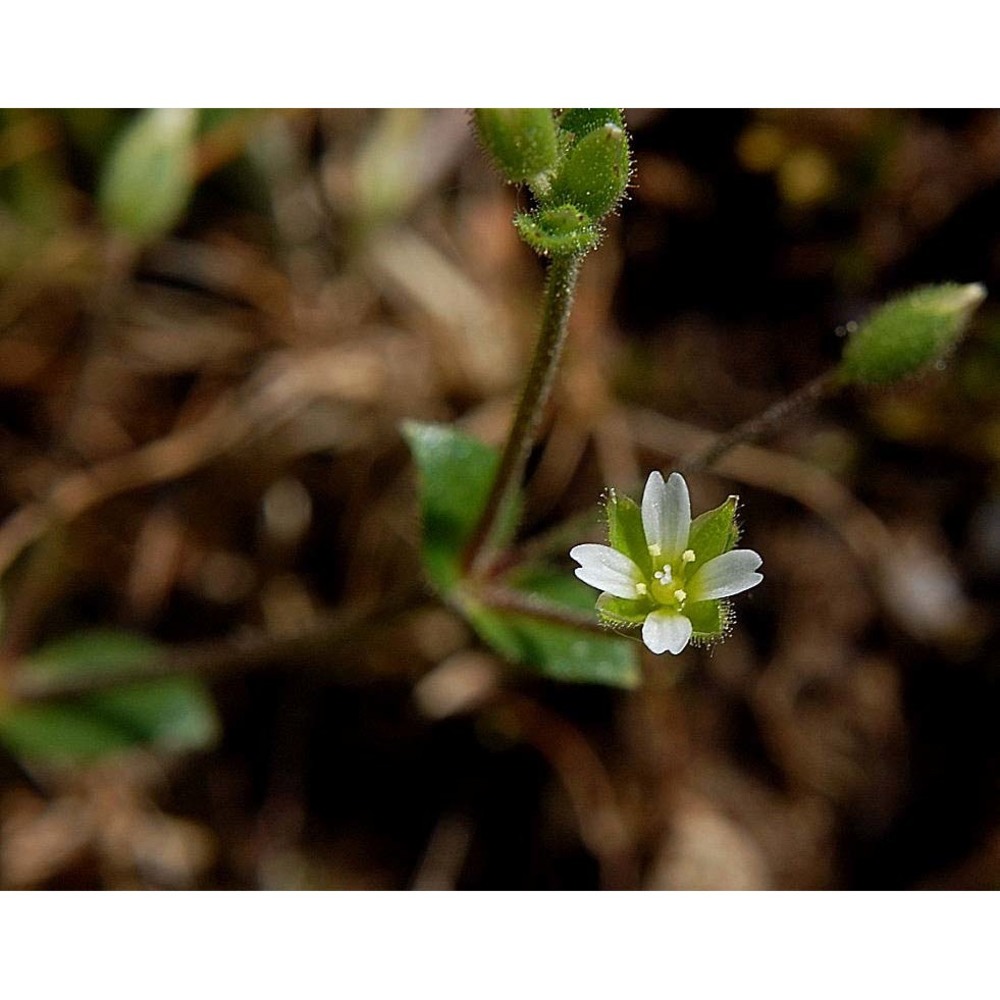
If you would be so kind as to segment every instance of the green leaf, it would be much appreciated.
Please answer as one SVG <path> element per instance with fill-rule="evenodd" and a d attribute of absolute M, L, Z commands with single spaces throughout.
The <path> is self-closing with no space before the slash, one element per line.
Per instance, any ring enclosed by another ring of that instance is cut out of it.
<path fill-rule="evenodd" d="M 152 242 L 169 232 L 183 216 L 194 189 L 194 158 L 198 113 L 192 109 L 151 109 L 141 113 L 130 124 L 114 149 L 103 170 L 98 198 L 103 217 L 107 224 L 140 242 Z"/>
<path fill-rule="evenodd" d="M 894 299 L 877 309 L 848 340 L 840 367 L 840 376 L 845 381 L 871 385 L 886 385 L 915 374 L 946 357 L 958 342 L 975 310 L 987 296 L 982 284 L 957 285 L 952 283 L 922 288 Z"/>
<path fill-rule="evenodd" d="M 609 491 L 606 505 L 609 533 L 609 543 L 611 547 L 628 556 L 642 571 L 648 579 L 652 574 L 653 568 L 641 516 L 641 509 L 630 497 L 622 495 L 613 489 Z"/>
<path fill-rule="evenodd" d="M 594 683 L 625 688 L 635 687 L 640 681 L 638 649 L 633 641 L 610 634 L 606 637 L 585 632 L 571 626 L 549 622 L 518 613 L 497 610 L 469 601 L 466 606 L 467 617 L 482 639 L 508 660 L 534 668 L 547 677 L 566 682 Z M 593 591 L 581 584 L 574 577 L 548 570 L 535 571 L 518 577 L 516 589 L 541 597 L 574 611 L 593 612 Z"/>
<path fill-rule="evenodd" d="M 736 519 L 738 496 L 731 496 L 718 507 L 700 515 L 692 522 L 688 545 L 697 558 L 691 567 L 691 571 L 709 560 L 734 548 L 739 537 L 739 529 Z"/>
<path fill-rule="evenodd" d="M 545 676 L 564 682 L 591 683 L 631 689 L 641 681 L 636 646 L 627 639 L 594 636 L 575 629 L 499 612 L 480 610 L 469 618 L 481 637 L 507 659 L 533 667 Z"/>
<path fill-rule="evenodd" d="M 133 746 L 135 742 L 122 728 L 79 705 L 48 704 L 44 705 L 28 705 L 6 710 L 0 716 L 0 739 L 15 756 L 31 760 L 62 764 L 83 763 Z"/>
<path fill-rule="evenodd" d="M 419 471 L 423 535 L 423 556 L 426 570 L 433 584 L 443 593 L 450 591 L 459 580 L 461 555 L 488 497 L 499 459 L 496 450 L 448 426 L 407 421 L 402 429 Z"/>
<path fill-rule="evenodd" d="M 218 720 L 206 689 L 194 679 L 180 677 L 127 683 L 80 697 L 43 703 L 5 706 L 0 713 L 0 739 L 15 755 L 51 764 L 80 764 L 139 745 L 167 751 L 188 751 L 210 746 L 218 736 Z M 27 676 L 42 680 L 86 678 L 107 671 L 118 673 L 130 664 L 139 667 L 162 653 L 157 645 L 142 637 L 119 632 L 103 631 L 80 634 L 46 646 L 19 666 Z"/>
<path fill-rule="evenodd" d="M 419 470 L 423 528 L 423 552 L 426 569 L 433 583 L 444 593 L 453 591 L 460 578 L 460 557 L 487 497 L 499 457 L 493 449 L 447 426 L 409 422 L 403 428 Z M 639 682 L 638 658 L 633 644 L 618 637 L 589 634 L 572 626 L 538 619 L 526 614 L 488 608 L 467 594 L 456 592 L 461 609 L 483 640 L 505 658 L 536 669 L 544 675 L 562 680 L 630 687 Z M 510 583 L 514 588 L 572 610 L 593 615 L 593 591 L 568 574 L 545 570 L 524 571 Z"/>
<path fill-rule="evenodd" d="M 23 669 L 41 680 L 61 679 L 66 680 L 109 673 L 120 673 L 122 669 L 135 665 L 138 669 L 161 654 L 161 647 L 144 636 L 115 630 L 95 629 L 50 642 L 29 656 L 23 664 Z"/>

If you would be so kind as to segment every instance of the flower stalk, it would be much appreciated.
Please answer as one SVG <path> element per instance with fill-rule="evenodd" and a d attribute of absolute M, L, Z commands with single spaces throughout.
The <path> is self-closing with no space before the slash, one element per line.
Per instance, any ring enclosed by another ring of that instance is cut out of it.
<path fill-rule="evenodd" d="M 781 399 L 756 416 L 745 421 L 717 438 L 707 447 L 684 458 L 677 467 L 682 471 L 690 473 L 710 467 L 727 452 L 737 445 L 755 442 L 761 438 L 776 431 L 792 417 L 814 406 L 840 389 L 839 369 L 834 368 L 803 386 L 788 396 Z"/>

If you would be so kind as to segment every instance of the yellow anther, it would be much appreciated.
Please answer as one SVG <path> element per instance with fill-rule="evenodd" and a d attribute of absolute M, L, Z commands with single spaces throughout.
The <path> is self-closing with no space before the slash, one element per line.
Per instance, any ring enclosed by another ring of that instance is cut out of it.
<path fill-rule="evenodd" d="M 696 561 L 696 555 L 692 549 L 686 549 L 682 554 L 681 558 L 684 563 L 690 563 Z"/>
<path fill-rule="evenodd" d="M 640 583 L 635 584 L 637 594 L 642 595 L 647 595 L 647 587 L 645 583 Z"/>
<path fill-rule="evenodd" d="M 656 543 L 648 545 L 649 552 L 652 557 L 658 557 L 662 554 L 662 550 L 659 544 Z"/>
<path fill-rule="evenodd" d="M 674 593 L 675 598 L 679 604 L 683 604 L 687 597 L 686 592 L 682 589 L 677 589 Z"/>

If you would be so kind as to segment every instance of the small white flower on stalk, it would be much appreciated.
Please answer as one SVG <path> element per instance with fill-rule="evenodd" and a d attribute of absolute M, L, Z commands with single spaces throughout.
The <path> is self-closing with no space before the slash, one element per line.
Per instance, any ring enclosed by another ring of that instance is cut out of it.
<path fill-rule="evenodd" d="M 734 548 L 739 533 L 735 518 L 737 497 L 730 497 L 724 504 L 692 521 L 688 488 L 682 475 L 673 472 L 665 482 L 660 472 L 653 471 L 647 480 L 640 507 L 631 500 L 611 492 L 608 503 L 610 545 L 586 544 L 574 546 L 569 555 L 580 564 L 574 573 L 584 582 L 602 591 L 596 606 L 603 622 L 620 627 L 641 627 L 643 643 L 653 652 L 679 654 L 691 641 L 709 642 L 723 638 L 731 622 L 731 612 L 726 599 L 760 584 L 762 558 L 752 550 Z"/>

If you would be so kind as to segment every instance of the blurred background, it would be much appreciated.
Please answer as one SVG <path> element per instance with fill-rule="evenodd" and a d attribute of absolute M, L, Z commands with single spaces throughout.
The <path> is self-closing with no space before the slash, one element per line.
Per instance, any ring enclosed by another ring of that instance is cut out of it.
<path fill-rule="evenodd" d="M 740 493 L 746 544 L 763 555 L 765 583 L 736 601 L 737 628 L 723 645 L 643 661 L 644 683 L 634 691 L 557 683 L 500 662 L 421 581 L 415 473 L 398 427 L 403 419 L 453 421 L 489 443 L 502 443 L 533 342 L 543 270 L 510 226 L 519 195 L 501 184 L 473 140 L 466 111 L 211 111 L 162 117 L 135 111 L 10 111 L 0 114 L 0 880 L 2 888 L 477 889 L 577 888 L 788 889 L 997 888 L 1000 884 L 997 703 L 1000 692 L 1000 311 L 989 298 L 947 368 L 891 391 L 846 393 L 689 480 L 696 512 Z M 530 470 L 524 538 L 597 510 L 607 485 L 638 493 L 645 478 L 824 372 L 837 360 L 850 324 L 892 294 L 925 282 L 976 281 L 1000 290 L 1000 113 L 993 111 L 658 111 L 628 110 L 637 167 L 632 192 L 598 252 L 587 258 L 556 398 Z"/>

